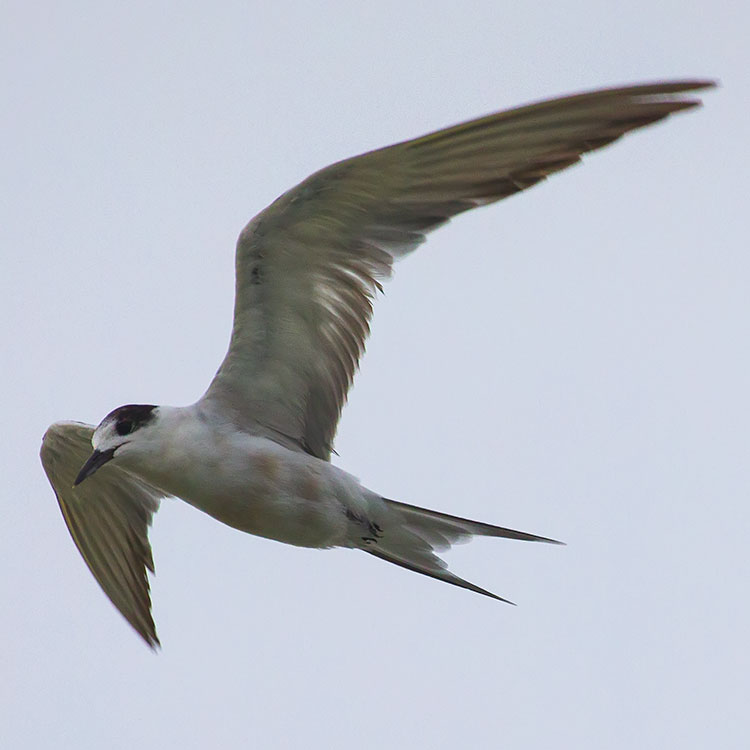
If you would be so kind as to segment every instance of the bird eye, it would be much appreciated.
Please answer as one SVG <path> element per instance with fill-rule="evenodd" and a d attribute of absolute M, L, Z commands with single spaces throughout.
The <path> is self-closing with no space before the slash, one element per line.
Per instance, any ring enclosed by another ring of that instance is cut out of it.
<path fill-rule="evenodd" d="M 133 422 L 129 420 L 121 420 L 116 423 L 115 429 L 118 435 L 123 436 L 130 434 L 133 430 Z"/>

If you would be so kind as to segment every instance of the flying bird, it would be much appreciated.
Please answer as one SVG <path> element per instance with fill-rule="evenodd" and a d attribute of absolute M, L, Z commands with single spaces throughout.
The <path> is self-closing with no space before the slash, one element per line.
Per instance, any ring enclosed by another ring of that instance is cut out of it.
<path fill-rule="evenodd" d="M 235 529 L 294 545 L 316 548 L 355 548 L 402 567 L 502 601 L 508 601 L 451 573 L 437 553 L 476 535 L 552 543 L 552 539 L 470 520 L 387 499 L 330 462 L 336 427 L 368 335 L 375 297 L 396 261 L 419 246 L 430 232 L 464 211 L 509 197 L 580 161 L 582 155 L 611 143 L 627 133 L 701 104 L 687 93 L 713 86 L 713 82 L 690 79 L 606 89 L 544 101 L 487 116 L 326 166 L 280 197 L 245 226 L 237 242 L 234 320 L 229 349 L 206 393 L 191 406 L 125 405 L 110 412 L 97 426 L 68 421 L 52 424 L 43 438 L 40 457 L 74 542 L 106 595 L 151 648 L 159 644 L 152 616 L 148 572 L 154 570 L 148 530 L 161 498 L 174 495 Z"/>

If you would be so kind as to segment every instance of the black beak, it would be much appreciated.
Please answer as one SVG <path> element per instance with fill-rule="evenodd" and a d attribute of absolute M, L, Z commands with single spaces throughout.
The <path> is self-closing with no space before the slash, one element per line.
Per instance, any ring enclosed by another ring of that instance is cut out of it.
<path fill-rule="evenodd" d="M 78 485 L 93 474 L 106 463 L 113 458 L 116 448 L 112 448 L 104 451 L 94 450 L 91 455 L 84 464 L 74 482 L 73 487 Z"/>

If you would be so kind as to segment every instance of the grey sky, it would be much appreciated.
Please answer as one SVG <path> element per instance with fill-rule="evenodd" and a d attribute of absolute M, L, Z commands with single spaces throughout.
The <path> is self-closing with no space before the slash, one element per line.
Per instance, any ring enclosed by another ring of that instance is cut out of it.
<path fill-rule="evenodd" d="M 3 104 L 0 303 L 3 407 L 0 452 L 2 475 L 0 746 L 12 748 L 454 747 L 745 748 L 748 693 L 748 435 L 750 396 L 747 212 L 748 11 L 745 3 L 655 3 L 635 0 L 614 10 L 611 3 L 353 3 L 296 4 L 173 4 L 5 3 L 0 28 Z M 309 173 L 338 159 L 529 100 L 616 83 L 693 76 L 719 77 L 723 88 L 705 95 L 706 107 L 630 137 L 523 195 L 459 218 L 401 264 L 376 311 L 372 337 L 339 431 L 336 462 L 388 497 L 566 540 L 565 549 L 484 539 L 450 554 L 453 570 L 519 603 L 514 609 L 353 553 L 300 550 L 243 535 L 178 502 L 165 501 L 152 530 L 157 575 L 153 582 L 154 612 L 164 649 L 154 657 L 105 598 L 70 540 L 37 456 L 42 433 L 57 418 L 98 422 L 112 407 L 129 402 L 185 404 L 200 396 L 224 354 L 231 324 L 234 239 L 251 216 Z"/>

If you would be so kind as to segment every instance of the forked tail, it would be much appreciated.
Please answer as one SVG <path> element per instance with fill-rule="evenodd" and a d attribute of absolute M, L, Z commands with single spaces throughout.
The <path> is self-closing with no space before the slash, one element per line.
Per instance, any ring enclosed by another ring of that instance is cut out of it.
<path fill-rule="evenodd" d="M 383 524 L 377 537 L 370 540 L 363 550 L 377 557 L 405 568 L 510 604 L 512 602 L 475 585 L 451 573 L 447 568 L 447 564 L 434 553 L 447 550 L 454 544 L 466 541 L 475 536 L 500 537 L 512 539 L 559 544 L 564 543 L 548 538 L 458 517 L 383 498 L 389 510 L 388 521 Z"/>

